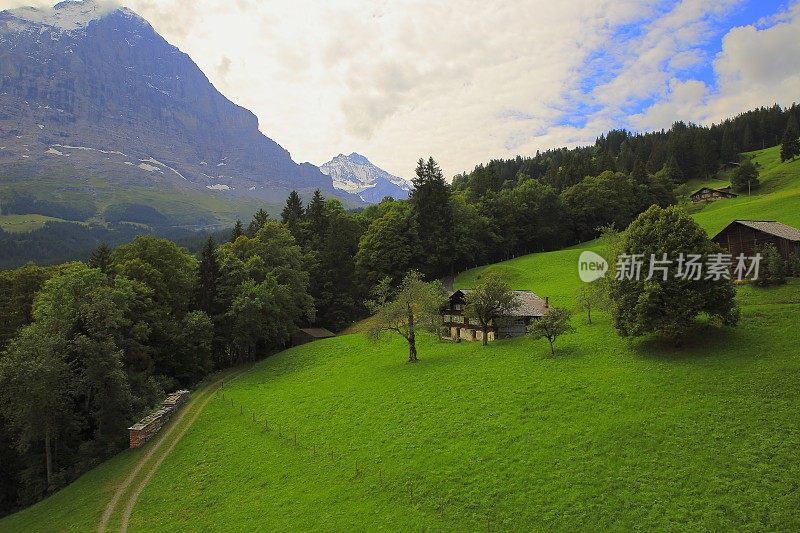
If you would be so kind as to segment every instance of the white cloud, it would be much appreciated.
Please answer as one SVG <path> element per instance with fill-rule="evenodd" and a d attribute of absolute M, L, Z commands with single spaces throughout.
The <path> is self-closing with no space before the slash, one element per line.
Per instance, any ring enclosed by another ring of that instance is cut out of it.
<path fill-rule="evenodd" d="M 714 60 L 715 87 L 709 87 L 703 82 L 692 80 L 682 83 L 672 83 L 665 98 L 631 119 L 634 125 L 641 128 L 656 128 L 667 127 L 677 119 L 705 123 L 719 121 L 754 107 L 763 105 L 768 106 L 776 103 L 788 105 L 800 99 L 800 4 L 794 4 L 791 9 L 759 22 L 760 29 L 754 25 L 732 28 L 723 38 L 721 51 Z"/>

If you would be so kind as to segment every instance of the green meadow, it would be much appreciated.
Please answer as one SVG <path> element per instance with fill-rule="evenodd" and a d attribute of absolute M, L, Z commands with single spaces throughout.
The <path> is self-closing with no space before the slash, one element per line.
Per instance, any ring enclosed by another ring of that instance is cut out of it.
<path fill-rule="evenodd" d="M 373 345 L 361 334 L 346 335 L 283 351 L 258 363 L 252 371 L 217 392 L 141 493 L 128 524 L 131 531 L 373 530 L 519 531 L 536 530 L 750 530 L 791 531 L 800 529 L 800 398 L 800 353 L 794 343 L 800 315 L 800 280 L 763 290 L 745 284 L 737 289 L 743 317 L 737 329 L 723 329 L 701 320 L 680 349 L 653 336 L 634 340 L 619 338 L 607 313 L 595 313 L 592 326 L 578 313 L 572 318 L 577 332 L 559 339 L 552 358 L 546 342 L 519 338 L 489 344 L 445 342 L 426 335 L 419 342 L 419 364 L 407 365 L 404 343 L 398 336 Z M 145 449 L 122 453 L 47 500 L 0 521 L 0 531 L 94 531 L 114 485 Z M 735 218 L 774 219 L 800 227 L 800 162 L 777 164 L 775 148 L 755 154 L 762 168 L 763 188 L 754 196 L 693 207 L 695 218 L 711 235 Z M 469 287 L 490 268 L 501 273 L 515 289 L 531 289 L 560 306 L 573 307 L 578 290 L 577 259 L 583 246 L 527 256 L 466 272 L 456 279 L 456 287 Z"/>

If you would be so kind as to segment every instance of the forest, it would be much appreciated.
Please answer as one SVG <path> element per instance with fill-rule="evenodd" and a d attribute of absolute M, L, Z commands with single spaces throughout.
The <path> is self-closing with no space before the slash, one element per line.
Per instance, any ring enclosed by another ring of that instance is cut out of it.
<path fill-rule="evenodd" d="M 789 140 L 796 143 L 800 108 L 775 106 L 751 111 L 709 127 L 677 122 L 667 131 L 640 134 L 611 130 L 592 146 L 552 150 L 509 160 L 494 160 L 448 182 L 433 157 L 418 162 L 412 195 L 406 202 L 390 198 L 359 211 L 348 211 L 336 199 L 326 199 L 317 191 L 307 203 L 294 191 L 288 198 L 278 221 L 261 209 L 250 222 L 237 222 L 233 230 L 208 237 L 195 253 L 169 239 L 140 235 L 99 245 L 81 261 L 43 267 L 33 263 L 0 273 L 0 515 L 39 500 L 126 446 L 127 427 L 175 388 L 191 387 L 213 371 L 261 358 L 284 347 L 295 328 L 313 325 L 341 331 L 367 314 L 366 302 L 375 285 L 399 285 L 409 270 L 417 270 L 427 279 L 438 279 L 475 266 L 538 251 L 553 250 L 595 238 L 601 227 L 623 228 L 652 205 L 670 206 L 688 195 L 687 182 L 713 177 L 723 165 L 739 161 L 740 153 Z M 43 230 L 38 263 L 47 263 L 49 227 L 55 243 L 67 238 L 50 225 Z M 14 237 L 0 233 L 3 249 L 15 250 Z"/>

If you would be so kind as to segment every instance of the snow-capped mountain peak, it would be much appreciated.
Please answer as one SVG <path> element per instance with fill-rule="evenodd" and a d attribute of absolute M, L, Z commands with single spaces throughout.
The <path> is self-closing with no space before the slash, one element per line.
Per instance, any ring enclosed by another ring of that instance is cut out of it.
<path fill-rule="evenodd" d="M 5 11 L 3 14 L 10 16 L 12 20 L 23 25 L 27 23 L 42 26 L 48 26 L 61 31 L 72 32 L 84 29 L 93 21 L 98 20 L 115 11 L 120 11 L 130 16 L 137 16 L 130 10 L 120 7 L 119 3 L 109 0 L 65 0 L 50 8 L 22 7 Z"/>
<path fill-rule="evenodd" d="M 367 203 L 379 203 L 385 196 L 390 196 L 396 199 L 404 199 L 408 197 L 412 185 L 408 180 L 392 175 L 373 164 L 363 155 L 354 152 L 349 155 L 339 154 L 330 161 L 320 166 L 320 170 L 331 177 L 335 188 L 357 195 Z"/>

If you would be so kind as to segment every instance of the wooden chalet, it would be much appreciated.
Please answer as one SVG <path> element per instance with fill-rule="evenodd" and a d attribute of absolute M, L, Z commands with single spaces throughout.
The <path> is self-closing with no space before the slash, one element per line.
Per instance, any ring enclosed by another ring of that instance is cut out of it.
<path fill-rule="evenodd" d="M 304 329 L 299 329 L 291 335 L 291 346 L 297 346 L 322 339 L 334 337 L 337 336 L 332 332 L 323 328 L 302 328 Z"/>
<path fill-rule="evenodd" d="M 738 195 L 731 191 L 731 187 L 717 188 L 703 187 L 691 195 L 692 202 L 711 201 L 722 199 L 736 198 Z"/>
<path fill-rule="evenodd" d="M 487 330 L 488 342 L 500 338 L 506 338 L 523 335 L 532 321 L 542 317 L 549 309 L 549 298 L 542 299 L 534 293 L 529 291 L 514 291 L 516 298 L 520 302 L 520 306 L 506 315 L 494 320 Z M 451 340 L 483 341 L 482 325 L 477 320 L 464 318 L 464 308 L 466 297 L 471 291 L 467 289 L 457 290 L 451 294 L 446 305 L 441 312 L 443 326 L 448 329 Z"/>
<path fill-rule="evenodd" d="M 730 253 L 734 258 L 741 254 L 748 256 L 754 256 L 756 252 L 756 247 L 772 243 L 777 249 L 780 255 L 784 260 L 788 260 L 791 254 L 800 254 L 800 230 L 796 228 L 774 221 L 735 220 L 711 239 Z"/>

